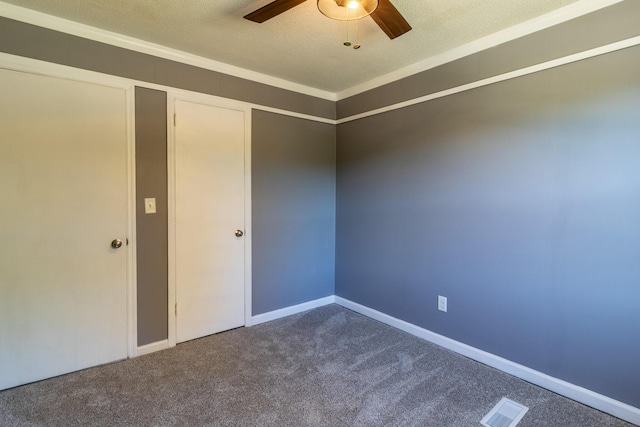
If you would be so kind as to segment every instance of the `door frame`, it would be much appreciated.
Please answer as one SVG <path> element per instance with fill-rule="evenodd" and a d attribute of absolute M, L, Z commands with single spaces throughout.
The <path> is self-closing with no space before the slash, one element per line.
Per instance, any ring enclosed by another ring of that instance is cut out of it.
<path fill-rule="evenodd" d="M 137 263 L 136 250 L 136 227 L 135 154 L 135 85 L 129 80 L 85 70 L 8 54 L 0 53 L 0 68 L 4 69 L 49 77 L 59 78 L 74 81 L 105 86 L 124 90 L 125 94 L 126 139 L 127 147 L 127 227 L 126 264 L 127 350 L 127 358 L 137 357 L 137 278 L 136 267 Z"/>
<path fill-rule="evenodd" d="M 175 347 L 177 342 L 176 311 L 175 313 L 177 291 L 176 274 L 176 151 L 176 135 L 174 123 L 176 101 L 181 101 L 244 112 L 245 117 L 244 128 L 244 258 L 244 326 L 250 326 L 252 315 L 252 250 L 251 197 L 251 134 L 252 110 L 250 106 L 244 103 L 210 95 L 178 90 L 168 90 L 167 95 L 167 157 L 168 179 L 168 347 Z"/>

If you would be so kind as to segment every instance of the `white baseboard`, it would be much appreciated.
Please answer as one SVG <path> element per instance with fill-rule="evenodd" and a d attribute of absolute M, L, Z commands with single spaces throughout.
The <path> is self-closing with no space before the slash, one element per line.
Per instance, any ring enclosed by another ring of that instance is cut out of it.
<path fill-rule="evenodd" d="M 251 317 L 249 322 L 245 326 L 249 327 L 255 325 L 284 317 L 330 304 L 335 303 L 335 296 L 331 296 L 288 307 L 270 312 Z M 166 349 L 170 347 L 168 340 L 164 340 L 137 347 L 134 357 L 140 356 Z"/>
<path fill-rule="evenodd" d="M 169 343 L 167 339 L 160 341 L 137 347 L 135 357 L 140 356 L 152 353 L 157 351 L 164 350 L 169 348 Z"/>
<path fill-rule="evenodd" d="M 537 371 L 495 355 L 462 343 L 367 307 L 339 297 L 335 295 L 335 303 L 361 314 L 443 347 L 482 363 L 569 398 L 632 423 L 640 426 L 640 409 L 584 388 L 550 376 L 541 372 Z"/>
<path fill-rule="evenodd" d="M 245 326 L 252 326 L 284 317 L 302 312 L 326 305 L 331 304 L 335 302 L 335 296 L 326 297 L 300 304 L 269 312 L 251 317 L 250 323 Z"/>

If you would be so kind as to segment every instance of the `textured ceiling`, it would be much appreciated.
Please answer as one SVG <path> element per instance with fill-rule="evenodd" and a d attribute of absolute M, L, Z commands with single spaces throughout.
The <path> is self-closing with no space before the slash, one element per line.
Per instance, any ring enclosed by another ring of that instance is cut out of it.
<path fill-rule="evenodd" d="M 390 40 L 369 17 L 358 21 L 358 42 L 363 46 L 357 50 L 343 46 L 347 33 L 347 24 L 324 17 L 317 9 L 315 0 L 310 0 L 262 24 L 254 23 L 241 18 L 246 14 L 266 4 L 272 0 L 1 0 L 8 3 L 165 46 L 329 92 L 339 92 L 436 55 L 443 53 L 477 39 L 553 11 L 578 0 L 391 0 L 412 26 L 413 30 L 394 40 Z"/>

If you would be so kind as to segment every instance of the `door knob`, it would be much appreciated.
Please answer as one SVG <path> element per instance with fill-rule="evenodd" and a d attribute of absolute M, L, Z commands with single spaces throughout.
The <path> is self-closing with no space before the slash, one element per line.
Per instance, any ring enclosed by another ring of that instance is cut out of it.
<path fill-rule="evenodd" d="M 236 230 L 235 232 L 235 236 L 238 237 L 242 237 L 244 234 L 245 233 L 241 230 Z"/>
<path fill-rule="evenodd" d="M 123 242 L 119 239 L 114 239 L 111 243 L 111 247 L 115 249 L 122 247 Z"/>

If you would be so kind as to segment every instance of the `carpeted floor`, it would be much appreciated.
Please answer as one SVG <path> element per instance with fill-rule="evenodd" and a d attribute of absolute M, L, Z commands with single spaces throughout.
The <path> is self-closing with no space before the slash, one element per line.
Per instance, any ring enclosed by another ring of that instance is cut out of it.
<path fill-rule="evenodd" d="M 250 328 L 242 328 L 181 344 L 172 349 L 0 392 L 0 426 L 347 426 L 480 426 L 479 421 L 504 396 L 531 408 L 517 427 L 543 427 L 633 426 L 627 423 L 335 305 L 331 305 Z"/>

